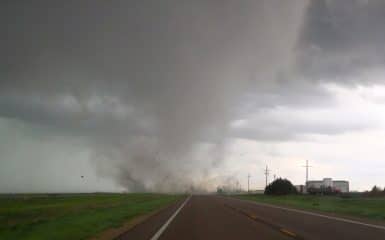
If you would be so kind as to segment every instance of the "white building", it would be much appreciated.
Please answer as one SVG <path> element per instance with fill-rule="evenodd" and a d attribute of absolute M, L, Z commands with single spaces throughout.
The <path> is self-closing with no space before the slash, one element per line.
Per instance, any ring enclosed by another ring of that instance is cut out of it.
<path fill-rule="evenodd" d="M 339 180 L 333 181 L 332 178 L 324 178 L 323 180 L 309 181 L 307 181 L 306 185 L 306 189 L 313 188 L 318 189 L 323 188 L 330 187 L 335 190 L 344 193 L 349 192 L 349 182 L 347 181 Z"/>
<path fill-rule="evenodd" d="M 347 181 L 340 180 L 336 181 L 333 181 L 333 185 L 334 189 L 336 189 L 343 193 L 348 192 L 349 192 L 349 182 Z"/>

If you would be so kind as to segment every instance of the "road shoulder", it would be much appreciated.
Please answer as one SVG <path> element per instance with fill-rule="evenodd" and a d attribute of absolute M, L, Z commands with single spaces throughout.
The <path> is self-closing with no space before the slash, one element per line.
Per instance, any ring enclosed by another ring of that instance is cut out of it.
<path fill-rule="evenodd" d="M 259 205 L 268 207 L 277 208 L 283 210 L 291 211 L 299 213 L 308 214 L 316 216 L 330 218 L 335 220 L 339 220 L 353 223 L 357 222 L 357 224 L 371 225 L 378 226 L 382 229 L 383 227 L 385 230 L 385 221 L 377 220 L 349 215 L 345 214 L 329 212 L 330 211 L 325 211 L 310 209 L 301 208 L 293 206 L 281 204 L 268 203 L 260 202 L 252 200 L 239 198 L 235 196 L 226 196 L 236 200 L 243 201 Z"/>

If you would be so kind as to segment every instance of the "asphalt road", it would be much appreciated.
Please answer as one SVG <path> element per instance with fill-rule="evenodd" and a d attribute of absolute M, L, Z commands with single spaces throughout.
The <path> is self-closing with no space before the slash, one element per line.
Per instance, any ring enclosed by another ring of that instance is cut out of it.
<path fill-rule="evenodd" d="M 273 207 L 227 197 L 213 196 L 193 196 L 185 202 L 183 201 L 162 211 L 123 235 L 119 239 L 123 240 L 128 239 L 144 239 L 161 240 L 182 239 L 186 240 L 199 239 L 299 239 L 328 239 L 332 240 L 337 239 L 347 239 L 351 240 L 360 239 L 374 240 L 385 239 L 385 225 L 373 225 L 370 223 L 347 220 L 315 214 L 287 209 Z"/>

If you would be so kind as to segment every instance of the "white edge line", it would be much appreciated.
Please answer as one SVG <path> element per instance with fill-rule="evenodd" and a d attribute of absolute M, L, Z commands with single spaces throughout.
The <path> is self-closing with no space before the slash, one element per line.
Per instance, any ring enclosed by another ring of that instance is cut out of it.
<path fill-rule="evenodd" d="M 174 213 L 163 225 L 155 234 L 151 239 L 152 240 L 157 240 L 166 229 L 168 226 L 177 215 L 180 211 L 185 205 L 191 197 L 191 194 L 183 203 Z"/>
<path fill-rule="evenodd" d="M 249 202 L 258 205 L 265 206 L 278 209 L 290 211 L 300 213 L 307 215 L 315 216 L 338 221 L 354 224 L 360 225 L 368 227 L 376 228 L 378 229 L 385 230 L 385 226 L 370 224 L 352 220 L 336 217 L 329 216 L 306 211 L 289 208 L 282 207 L 274 205 L 263 203 L 256 202 L 251 200 L 237 199 L 239 200 Z"/>

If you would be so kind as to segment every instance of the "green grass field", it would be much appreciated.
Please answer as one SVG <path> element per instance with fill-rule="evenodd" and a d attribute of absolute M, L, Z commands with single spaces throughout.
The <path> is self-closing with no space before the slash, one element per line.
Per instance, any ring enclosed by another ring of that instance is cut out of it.
<path fill-rule="evenodd" d="M 57 195 L 18 195 L 10 196 L 0 195 L 0 239 L 24 239 L 22 240 L 45 239 L 65 240 L 72 239 L 86 239 L 108 228 L 114 227 L 118 227 L 123 223 L 138 216 L 145 214 L 174 202 L 181 198 L 181 195 L 141 194 L 59 194 Z"/>
<path fill-rule="evenodd" d="M 358 197 L 346 198 L 327 196 L 294 195 L 282 196 L 267 196 L 262 194 L 260 195 L 242 195 L 236 196 L 242 199 L 250 200 L 258 202 L 291 207 L 308 210 L 314 210 L 346 215 L 376 220 L 385 221 L 385 198 L 370 198 Z"/>

